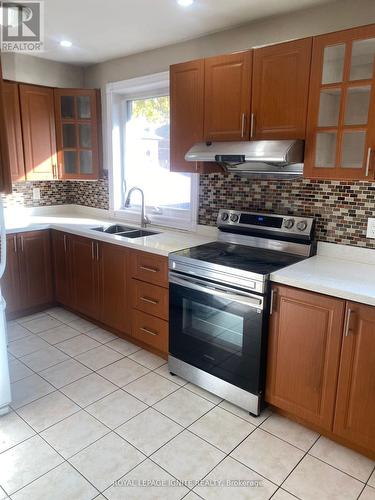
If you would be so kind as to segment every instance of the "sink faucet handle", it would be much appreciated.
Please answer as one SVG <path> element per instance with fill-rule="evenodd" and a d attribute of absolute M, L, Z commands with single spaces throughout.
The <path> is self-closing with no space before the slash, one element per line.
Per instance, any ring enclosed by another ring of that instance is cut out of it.
<path fill-rule="evenodd" d="M 146 227 L 147 224 L 151 224 L 151 221 L 147 215 L 145 214 L 143 218 L 144 227 Z"/>

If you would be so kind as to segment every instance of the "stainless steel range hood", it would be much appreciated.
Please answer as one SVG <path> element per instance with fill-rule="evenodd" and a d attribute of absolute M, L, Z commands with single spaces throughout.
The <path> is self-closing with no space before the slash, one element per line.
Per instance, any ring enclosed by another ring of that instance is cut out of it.
<path fill-rule="evenodd" d="M 276 176 L 284 177 L 289 175 L 296 176 L 303 175 L 304 148 L 304 141 L 300 140 L 279 140 L 275 141 L 267 140 L 259 141 L 224 142 L 200 143 L 196 144 L 185 154 L 185 160 L 197 162 L 215 162 L 220 164 L 225 167 L 228 171 L 247 176 L 258 175 L 275 177 Z"/>

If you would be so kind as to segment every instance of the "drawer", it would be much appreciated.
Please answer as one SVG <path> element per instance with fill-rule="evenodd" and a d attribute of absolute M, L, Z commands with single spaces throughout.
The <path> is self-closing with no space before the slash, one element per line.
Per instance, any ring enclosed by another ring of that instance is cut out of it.
<path fill-rule="evenodd" d="M 132 307 L 138 310 L 158 317 L 165 320 L 168 320 L 169 301 L 169 294 L 168 289 L 155 285 L 147 283 L 134 279 L 132 279 L 131 290 Z"/>
<path fill-rule="evenodd" d="M 132 251 L 130 257 L 130 269 L 131 277 L 135 278 L 139 280 L 165 287 L 168 287 L 168 261 L 167 257 L 157 255 L 143 252 Z"/>
<path fill-rule="evenodd" d="M 167 353 L 168 351 L 168 322 L 163 320 L 136 310 L 132 310 L 132 336 L 137 339 L 160 351 Z"/>

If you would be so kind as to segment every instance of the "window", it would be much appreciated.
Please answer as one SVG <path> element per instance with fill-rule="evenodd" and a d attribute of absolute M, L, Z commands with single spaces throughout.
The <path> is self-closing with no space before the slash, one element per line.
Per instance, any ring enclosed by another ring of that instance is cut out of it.
<path fill-rule="evenodd" d="M 169 150 L 170 146 L 170 113 L 168 83 L 164 80 L 155 83 L 155 76 L 150 77 L 153 81 L 150 89 L 144 88 L 148 78 L 136 79 L 124 83 L 126 88 L 121 93 L 117 87 L 116 98 L 112 103 L 112 156 L 118 160 L 113 162 L 112 190 L 114 211 L 138 223 L 140 217 L 141 203 L 141 195 L 136 190 L 132 195 L 129 208 L 125 208 L 125 201 L 128 191 L 135 186 L 139 187 L 144 191 L 147 217 L 155 224 L 186 229 L 194 227 L 196 219 L 196 211 L 197 175 L 170 172 Z"/>

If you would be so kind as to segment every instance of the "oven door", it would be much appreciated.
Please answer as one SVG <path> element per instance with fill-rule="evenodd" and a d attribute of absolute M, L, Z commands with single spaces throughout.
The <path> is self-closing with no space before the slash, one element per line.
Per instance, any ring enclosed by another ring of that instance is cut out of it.
<path fill-rule="evenodd" d="M 245 390 L 257 395 L 261 392 L 264 378 L 265 336 L 266 331 L 265 318 L 264 297 L 234 288 L 191 277 L 170 272 L 170 305 L 169 350 L 172 356 Z"/>

